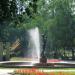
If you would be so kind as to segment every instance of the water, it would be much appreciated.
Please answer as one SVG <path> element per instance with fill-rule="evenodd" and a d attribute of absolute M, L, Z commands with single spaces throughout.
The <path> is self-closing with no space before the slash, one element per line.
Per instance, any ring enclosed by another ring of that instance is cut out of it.
<path fill-rule="evenodd" d="M 29 32 L 29 38 L 30 36 L 29 45 L 29 54 L 31 55 L 32 59 L 32 63 L 39 63 L 40 55 L 40 39 L 39 30 L 37 26 L 36 28 L 30 29 Z"/>

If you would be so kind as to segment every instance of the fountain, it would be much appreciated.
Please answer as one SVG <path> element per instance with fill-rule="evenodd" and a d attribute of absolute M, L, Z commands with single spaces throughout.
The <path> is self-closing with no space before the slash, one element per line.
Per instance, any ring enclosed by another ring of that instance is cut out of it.
<path fill-rule="evenodd" d="M 39 30 L 37 26 L 36 28 L 30 29 L 28 32 L 30 39 L 29 38 L 29 43 L 28 48 L 29 46 L 28 50 L 28 54 L 26 55 L 29 55 L 32 60 L 30 61 L 8 61 L 0 62 L 0 66 L 7 67 L 28 67 L 26 68 L 31 67 L 31 68 L 34 67 L 44 67 L 42 68 L 47 67 L 75 67 L 75 63 L 71 62 L 66 62 L 68 61 L 64 62 L 63 61 L 61 62 L 49 62 L 48 64 L 47 59 L 44 53 L 44 49 L 41 53 L 40 40 Z M 41 56 L 41 54 L 42 54 L 42 55 Z"/>
<path fill-rule="evenodd" d="M 28 31 L 30 39 L 29 44 L 29 53 L 27 54 L 31 55 L 32 61 L 32 63 L 39 63 L 40 59 L 39 61 L 40 57 L 40 40 L 39 31 L 38 27 L 31 29 Z"/>
<path fill-rule="evenodd" d="M 46 64 L 47 60 L 46 56 L 44 55 L 44 51 L 43 49 L 41 53 L 40 40 L 40 36 L 38 27 L 37 27 L 35 28 L 34 28 L 28 31 L 30 39 L 29 44 L 30 48 L 29 46 L 29 53 L 27 54 L 30 54 L 32 58 L 32 64 L 37 64 L 35 65 L 42 63 L 42 64 Z"/>

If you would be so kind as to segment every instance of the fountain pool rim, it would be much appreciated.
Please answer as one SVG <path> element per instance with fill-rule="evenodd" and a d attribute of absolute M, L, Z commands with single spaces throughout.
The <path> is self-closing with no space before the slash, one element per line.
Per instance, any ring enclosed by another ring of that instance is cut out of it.
<path fill-rule="evenodd" d="M 22 67 L 27 68 L 31 68 L 35 67 L 40 68 L 62 68 L 60 67 L 67 68 L 71 68 L 71 67 L 75 68 L 75 63 L 69 62 L 60 62 L 46 63 L 36 63 L 32 64 L 31 65 L 32 61 L 3 61 L 5 62 L 0 62 L 0 67 L 13 68 L 17 67 L 17 68 L 21 67 L 22 69 Z"/>

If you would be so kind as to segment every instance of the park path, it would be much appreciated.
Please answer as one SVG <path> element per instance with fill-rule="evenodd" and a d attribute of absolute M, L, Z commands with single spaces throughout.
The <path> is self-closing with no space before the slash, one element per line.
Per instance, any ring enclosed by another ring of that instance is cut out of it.
<path fill-rule="evenodd" d="M 9 73 L 13 73 L 14 71 L 14 69 L 0 69 L 0 75 L 12 75 Z"/>

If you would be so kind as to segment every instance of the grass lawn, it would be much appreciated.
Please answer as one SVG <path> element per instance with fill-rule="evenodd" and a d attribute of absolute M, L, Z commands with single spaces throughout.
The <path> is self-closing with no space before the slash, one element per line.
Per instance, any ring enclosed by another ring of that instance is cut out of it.
<path fill-rule="evenodd" d="M 9 60 L 12 61 L 26 61 L 24 60 L 28 61 L 32 61 L 32 59 L 31 58 L 27 58 L 19 57 L 13 57 Z"/>

